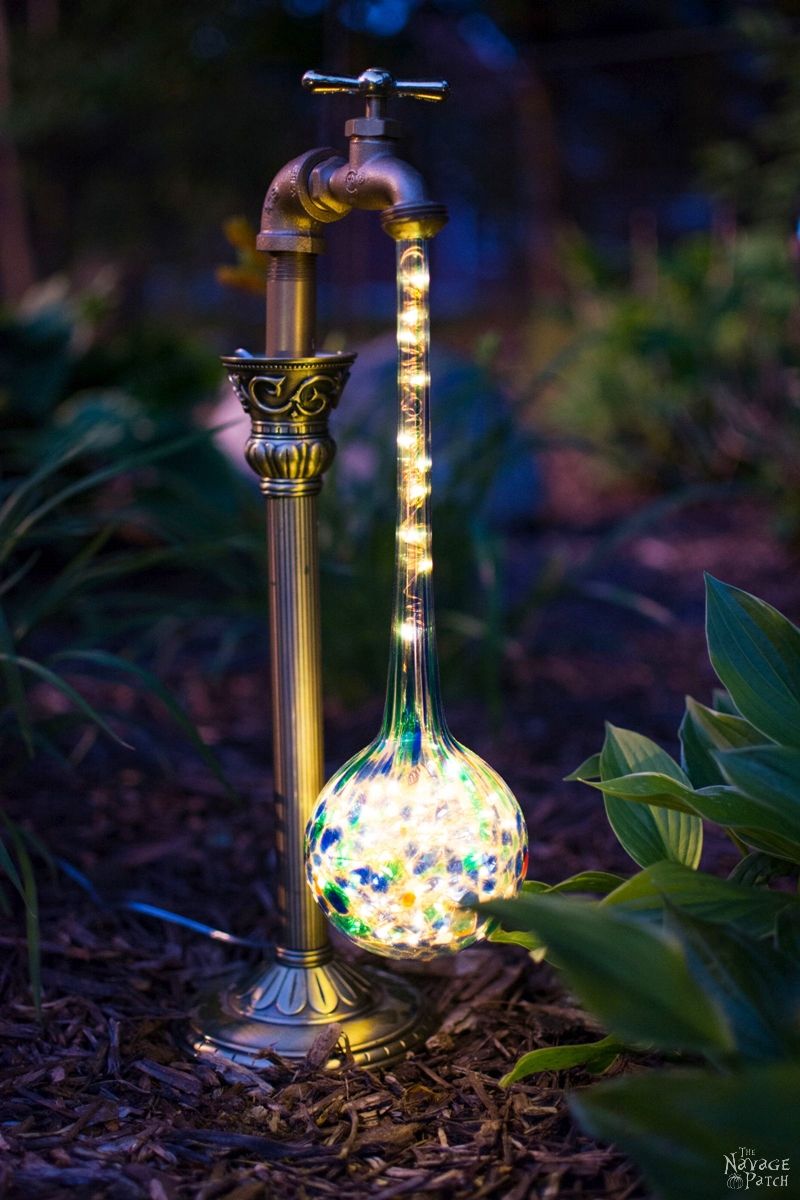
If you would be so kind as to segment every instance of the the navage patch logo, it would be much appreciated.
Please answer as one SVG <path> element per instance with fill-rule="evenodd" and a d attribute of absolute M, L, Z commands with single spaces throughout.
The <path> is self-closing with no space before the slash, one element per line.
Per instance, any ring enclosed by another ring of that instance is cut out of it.
<path fill-rule="evenodd" d="M 785 1188 L 789 1186 L 790 1161 L 788 1157 L 767 1159 L 759 1156 L 755 1149 L 741 1145 L 737 1150 L 724 1156 L 724 1166 L 727 1185 L 730 1190 L 748 1190 L 752 1188 Z"/>

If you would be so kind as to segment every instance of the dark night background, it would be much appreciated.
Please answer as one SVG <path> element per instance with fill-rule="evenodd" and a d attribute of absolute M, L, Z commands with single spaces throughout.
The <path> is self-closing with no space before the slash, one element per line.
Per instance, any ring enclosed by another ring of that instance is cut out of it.
<path fill-rule="evenodd" d="M 343 122 L 362 111 L 357 97 L 311 97 L 299 85 L 305 69 L 352 74 L 374 65 L 408 79 L 448 79 L 446 104 L 393 103 L 408 136 L 402 149 L 451 216 L 432 246 L 433 505 L 438 646 L 445 706 L 455 736 L 487 758 L 510 783 L 530 823 L 532 878 L 553 883 L 577 871 L 633 871 L 594 790 L 563 778 L 602 744 L 604 719 L 654 738 L 674 755 L 686 693 L 708 703 L 715 683 L 704 644 L 704 569 L 800 618 L 800 312 L 794 229 L 800 207 L 800 4 L 687 0 L 0 0 L 0 1198 L 87 1196 L 94 1200 L 221 1200 L 398 1195 L 629 1200 L 646 1194 L 636 1166 L 571 1120 L 561 1085 L 591 1082 L 581 1069 L 505 1091 L 496 1082 L 523 1050 L 596 1038 L 597 1030 L 549 970 L 509 947 L 488 946 L 432 968 L 426 983 L 450 1015 L 425 1059 L 399 1065 L 375 1100 L 371 1076 L 278 1067 L 275 1084 L 188 1060 L 178 1034 L 196 987 L 230 962 L 232 948 L 129 911 L 130 900 L 157 904 L 258 942 L 276 933 L 263 501 L 241 458 L 247 427 L 217 356 L 262 345 L 264 266 L 252 243 L 266 187 L 284 162 L 317 145 L 344 151 Z M 374 213 L 355 213 L 327 228 L 320 287 L 320 346 L 358 351 L 359 361 L 331 423 L 339 450 L 319 500 L 327 771 L 331 772 L 377 732 L 385 683 L 392 583 L 395 468 L 394 250 Z M 719 875 L 735 865 L 734 845 L 711 826 L 701 866 Z M 314 1149 L 291 1161 L 276 1154 L 272 1138 Z"/>

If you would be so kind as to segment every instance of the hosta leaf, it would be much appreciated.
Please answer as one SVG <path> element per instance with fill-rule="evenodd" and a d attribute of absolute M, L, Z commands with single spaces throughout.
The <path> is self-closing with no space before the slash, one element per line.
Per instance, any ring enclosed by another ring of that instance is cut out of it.
<path fill-rule="evenodd" d="M 774 948 L 768 941 L 756 939 L 735 926 L 709 922 L 670 906 L 666 912 L 666 927 L 677 934 L 686 952 L 692 974 L 724 1009 L 735 1039 L 738 1056 L 759 1061 L 798 1053 L 800 1049 L 800 1029 L 795 1029 L 795 1014 L 800 993 L 800 964 Z"/>
<path fill-rule="evenodd" d="M 578 767 L 569 774 L 564 777 L 564 782 L 577 781 L 583 781 L 596 779 L 600 777 L 600 753 L 595 753 L 590 756 Z"/>
<path fill-rule="evenodd" d="M 706 575 L 707 605 L 706 628 L 710 661 L 742 716 L 770 739 L 782 744 L 800 746 L 800 630 L 773 607 L 743 591 Z"/>
<path fill-rule="evenodd" d="M 712 876 L 704 872 L 691 870 L 679 864 L 665 861 L 647 868 L 623 883 L 600 902 L 604 906 L 620 907 L 627 912 L 644 916 L 659 916 L 666 902 L 707 921 L 738 926 L 756 937 L 766 936 L 773 930 L 776 920 L 783 911 L 800 912 L 800 897 L 792 893 L 756 889 Z"/>
<path fill-rule="evenodd" d="M 727 1157 L 743 1146 L 756 1148 L 758 1158 L 790 1159 L 797 1139 L 797 1097 L 800 1093 L 800 1065 L 796 1062 L 755 1066 L 724 1075 L 701 1070 L 654 1071 L 608 1081 L 570 1095 L 570 1106 L 579 1123 L 594 1139 L 613 1143 L 635 1161 L 661 1200 L 705 1200 L 726 1194 Z"/>
<path fill-rule="evenodd" d="M 602 871 L 585 871 L 570 877 L 553 885 L 545 885 L 544 890 L 551 893 L 595 893 L 604 895 L 618 887 L 624 880 L 622 876 Z M 525 884 L 522 890 L 528 890 Z"/>
<path fill-rule="evenodd" d="M 662 808 L 635 805 L 607 793 L 604 798 L 608 819 L 620 843 L 638 865 L 644 867 L 664 859 L 679 861 L 694 868 L 698 865 L 702 850 L 702 822 L 686 810 L 666 811 Z M 641 772 L 656 772 L 689 786 L 688 778 L 677 763 L 651 740 L 633 732 L 608 725 L 600 760 L 600 772 L 602 781 Z"/>
<path fill-rule="evenodd" d="M 763 886 L 775 878 L 780 878 L 792 873 L 796 873 L 796 869 L 784 860 L 760 851 L 751 851 L 737 863 L 728 876 L 729 881 L 746 885 L 752 888 Z"/>
<path fill-rule="evenodd" d="M 723 713 L 735 716 L 740 716 L 737 710 L 728 691 L 723 688 L 712 688 L 712 709 L 718 713 Z"/>
<path fill-rule="evenodd" d="M 739 716 L 716 712 L 687 696 L 685 713 L 679 731 L 682 748 L 683 765 L 695 788 L 717 785 L 724 782 L 720 769 L 714 758 L 714 751 L 732 749 L 764 743 L 765 737 L 749 723 Z"/>
<path fill-rule="evenodd" d="M 601 1071 L 607 1068 L 625 1047 L 614 1037 L 608 1036 L 593 1043 L 545 1047 L 534 1050 L 522 1056 L 511 1071 L 501 1078 L 500 1085 L 505 1087 L 536 1073 L 544 1071 L 559 1071 L 585 1065 L 595 1071 Z"/>
<path fill-rule="evenodd" d="M 662 806 L 670 811 L 693 812 L 736 833 L 737 838 L 752 846 L 794 861 L 800 861 L 800 827 L 792 813 L 784 814 L 758 798 L 744 794 L 732 786 L 716 786 L 697 790 L 656 772 L 644 773 L 589 784 L 600 789 L 619 801 L 635 806 Z M 730 754 L 745 753 L 739 750 Z"/>
<path fill-rule="evenodd" d="M 506 928 L 532 931 L 547 945 L 549 957 L 562 969 L 572 989 L 613 1035 L 625 1042 L 652 1044 L 661 1049 L 711 1054 L 732 1049 L 731 1035 L 723 1014 L 690 974 L 681 944 L 662 930 L 635 917 L 599 905 L 547 895 L 522 895 L 514 899 L 490 901 L 479 908 L 498 918 Z"/>
<path fill-rule="evenodd" d="M 498 928 L 489 933 L 488 940 L 496 943 L 518 945 L 528 951 L 535 962 L 542 962 L 546 956 L 546 948 L 540 938 L 534 933 L 515 930 L 506 930 Z"/>

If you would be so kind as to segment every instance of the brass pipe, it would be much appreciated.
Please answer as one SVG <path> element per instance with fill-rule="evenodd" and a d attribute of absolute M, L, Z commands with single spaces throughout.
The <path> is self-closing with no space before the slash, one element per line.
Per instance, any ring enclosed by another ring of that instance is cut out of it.
<path fill-rule="evenodd" d="M 316 254 L 291 251 L 269 252 L 267 268 L 266 301 L 266 330 L 265 343 L 267 356 L 304 357 L 314 354 L 316 317 Z"/>

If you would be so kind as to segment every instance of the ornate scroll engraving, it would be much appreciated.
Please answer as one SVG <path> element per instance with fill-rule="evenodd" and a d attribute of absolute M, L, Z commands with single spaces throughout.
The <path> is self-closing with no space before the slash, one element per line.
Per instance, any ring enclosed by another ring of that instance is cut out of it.
<path fill-rule="evenodd" d="M 318 490 L 324 473 L 333 461 L 336 446 L 328 432 L 328 414 L 337 405 L 355 355 L 329 355 L 297 360 L 263 359 L 236 356 L 223 359 L 236 394 L 252 422 L 252 432 L 245 449 L 246 460 L 260 478 L 262 490 L 268 494 L 294 494 Z"/>

